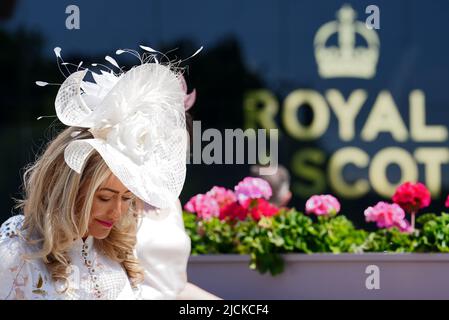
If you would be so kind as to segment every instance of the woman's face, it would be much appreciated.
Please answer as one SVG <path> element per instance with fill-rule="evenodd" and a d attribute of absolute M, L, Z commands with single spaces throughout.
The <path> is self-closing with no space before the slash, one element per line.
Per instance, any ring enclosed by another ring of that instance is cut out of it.
<path fill-rule="evenodd" d="M 111 174 L 110 176 L 95 192 L 92 206 L 88 230 L 89 235 L 90 235 L 97 239 L 103 239 L 107 237 L 115 223 L 119 221 L 123 215 L 127 214 L 133 195 L 119 180 L 115 175 Z"/>

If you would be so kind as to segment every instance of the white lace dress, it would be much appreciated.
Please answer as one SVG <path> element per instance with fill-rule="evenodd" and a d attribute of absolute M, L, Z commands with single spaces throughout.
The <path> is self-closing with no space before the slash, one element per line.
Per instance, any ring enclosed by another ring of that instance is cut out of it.
<path fill-rule="evenodd" d="M 137 235 L 137 240 L 136 253 L 140 263 L 144 269 L 145 275 L 144 282 L 141 286 L 141 294 L 143 299 L 175 299 L 184 288 L 187 282 L 187 265 L 191 247 L 191 242 L 184 228 L 181 205 L 179 200 L 174 208 L 162 211 L 155 210 L 150 206 L 145 206 L 145 213 L 140 222 L 140 226 Z"/>
<path fill-rule="evenodd" d="M 185 231 L 182 216 L 181 205 L 178 201 L 176 208 L 170 210 L 158 211 L 149 206 L 145 206 L 145 213 L 141 219 L 137 236 L 136 254 L 145 273 L 144 282 L 136 289 L 132 289 L 125 271 L 120 264 L 110 260 L 95 249 L 93 237 L 88 237 L 84 243 L 81 239 L 76 241 L 70 252 L 72 263 L 72 272 L 69 278 L 69 289 L 63 293 L 58 293 L 64 289 L 64 284 L 53 282 L 45 265 L 41 260 L 26 261 L 22 255 L 35 251 L 33 247 L 29 245 L 17 234 L 24 219 L 21 215 L 15 216 L 6 221 L 0 229 L 0 299 L 146 299 L 150 300 L 159 299 L 176 299 L 177 295 L 183 290 L 187 282 L 187 264 L 191 247 L 190 239 Z"/>
<path fill-rule="evenodd" d="M 87 300 L 102 299 L 133 299 L 140 298 L 139 290 L 134 290 L 131 286 L 127 274 L 120 264 L 108 258 L 95 248 L 93 237 L 88 237 L 84 242 L 81 238 L 75 242 L 69 253 L 71 260 L 71 271 L 68 282 L 52 280 L 46 266 L 42 260 L 25 260 L 24 254 L 35 252 L 36 248 L 26 243 L 19 233 L 24 218 L 21 214 L 7 220 L 0 229 L 0 299 L 76 299 Z"/>

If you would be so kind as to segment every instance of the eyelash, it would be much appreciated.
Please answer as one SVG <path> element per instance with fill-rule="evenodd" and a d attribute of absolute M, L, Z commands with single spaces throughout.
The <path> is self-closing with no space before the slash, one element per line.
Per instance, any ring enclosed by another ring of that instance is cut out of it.
<path fill-rule="evenodd" d="M 104 202 L 106 202 L 112 199 L 108 198 L 105 198 L 99 197 L 100 200 Z M 133 199 L 132 198 L 128 198 L 124 197 L 121 199 L 127 202 L 129 202 Z"/>

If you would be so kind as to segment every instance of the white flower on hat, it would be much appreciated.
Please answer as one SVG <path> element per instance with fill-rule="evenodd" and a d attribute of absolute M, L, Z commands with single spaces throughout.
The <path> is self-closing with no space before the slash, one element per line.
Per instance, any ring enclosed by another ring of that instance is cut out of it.
<path fill-rule="evenodd" d="M 126 122 L 118 124 L 111 128 L 111 130 L 106 138 L 108 143 L 114 145 L 122 152 L 127 154 L 137 163 L 142 163 L 147 160 L 151 150 L 154 146 L 153 139 L 151 139 L 151 132 L 150 121 L 141 121 L 142 116 L 139 112 L 126 120 Z"/>

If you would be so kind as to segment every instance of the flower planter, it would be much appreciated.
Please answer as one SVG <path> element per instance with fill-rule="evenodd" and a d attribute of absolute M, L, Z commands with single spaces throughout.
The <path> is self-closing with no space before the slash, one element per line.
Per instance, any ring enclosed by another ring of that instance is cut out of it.
<path fill-rule="evenodd" d="M 225 254 L 221 255 L 208 255 L 192 256 L 189 261 L 188 270 L 189 281 L 225 299 L 449 299 L 449 254 L 397 254 L 368 253 L 364 254 L 310 254 L 290 254 L 284 255 L 285 269 L 283 273 L 274 277 L 268 274 L 262 275 L 256 271 L 249 269 L 249 257 L 244 255 Z M 370 283 L 377 273 L 379 277 L 379 289 L 374 288 L 368 289 L 366 283 Z M 377 266 L 372 269 L 368 266 Z"/>

